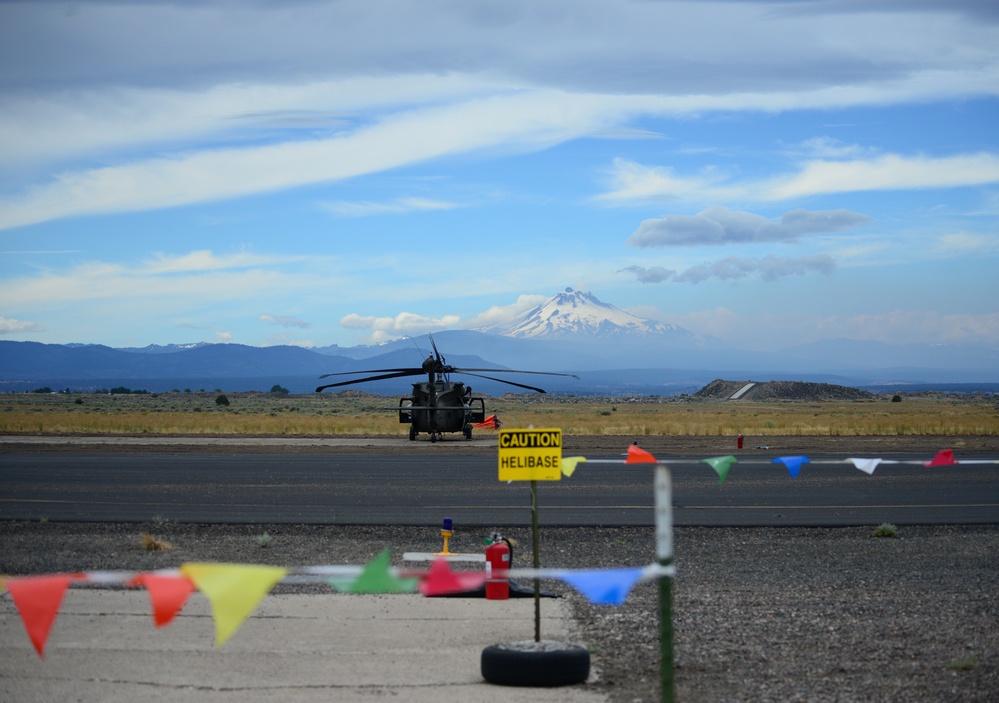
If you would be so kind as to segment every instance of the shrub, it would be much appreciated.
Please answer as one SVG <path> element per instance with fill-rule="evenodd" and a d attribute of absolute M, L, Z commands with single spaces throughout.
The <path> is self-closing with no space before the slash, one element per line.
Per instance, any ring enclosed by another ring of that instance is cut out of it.
<path fill-rule="evenodd" d="M 172 550 L 173 546 L 171 544 L 152 535 L 147 533 L 141 533 L 140 540 L 143 548 L 148 551 L 165 551 Z"/>
<path fill-rule="evenodd" d="M 872 536 L 877 537 L 881 537 L 894 538 L 898 536 L 897 529 L 893 524 L 887 523 L 882 523 L 872 532 Z"/>
<path fill-rule="evenodd" d="M 229 406 L 230 402 L 226 395 L 221 394 L 216 397 L 215 401 L 216 405 L 221 406 Z"/>

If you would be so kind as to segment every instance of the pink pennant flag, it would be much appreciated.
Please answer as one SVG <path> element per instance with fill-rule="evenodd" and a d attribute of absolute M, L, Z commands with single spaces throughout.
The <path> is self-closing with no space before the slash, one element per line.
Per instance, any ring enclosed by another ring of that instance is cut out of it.
<path fill-rule="evenodd" d="M 624 568 L 586 571 L 567 571 L 560 577 L 575 588 L 594 604 L 601 605 L 620 605 L 624 603 L 633 587 L 641 577 L 642 568 Z"/>
<path fill-rule="evenodd" d="M 952 449 L 944 449 L 937 453 L 933 460 L 924 464 L 925 466 L 930 467 L 952 465 L 957 464 Z"/>
<path fill-rule="evenodd" d="M 792 478 L 796 478 L 800 471 L 802 464 L 809 463 L 809 459 L 805 456 L 790 456 L 786 457 L 779 457 L 772 460 L 772 463 L 783 463 L 787 469 L 789 474 Z"/>
<path fill-rule="evenodd" d="M 435 559 L 419 586 L 420 591 L 425 597 L 439 596 L 478 589 L 484 584 L 486 576 L 484 572 L 452 572 L 446 559 Z"/>
<path fill-rule="evenodd" d="M 638 447 L 636 443 L 629 446 L 628 451 L 627 458 L 625 463 L 656 463 L 657 461 L 655 457 L 650 453 Z"/>
<path fill-rule="evenodd" d="M 5 584 L 13 599 L 32 644 L 40 657 L 44 657 L 44 648 L 51 628 L 56 618 L 65 593 L 74 576 L 67 574 L 6 579 Z"/>
<path fill-rule="evenodd" d="M 185 576 L 172 576 L 144 573 L 137 576 L 129 585 L 137 585 L 144 586 L 148 592 L 153 610 L 154 622 L 157 628 L 163 627 L 171 622 L 184 606 L 189 596 L 195 589 L 193 582 Z"/>

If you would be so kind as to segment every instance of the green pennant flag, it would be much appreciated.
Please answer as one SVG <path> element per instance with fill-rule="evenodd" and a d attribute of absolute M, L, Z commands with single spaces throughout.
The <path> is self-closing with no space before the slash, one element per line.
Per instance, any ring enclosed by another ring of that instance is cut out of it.
<path fill-rule="evenodd" d="M 408 593 L 415 592 L 418 578 L 400 579 L 393 576 L 389 573 L 390 551 L 386 548 L 366 565 L 359 576 L 352 581 L 345 579 L 333 579 L 329 581 L 331 586 L 342 592 L 357 593 Z"/>
<path fill-rule="evenodd" d="M 719 477 L 719 483 L 724 482 L 732 465 L 738 462 L 736 457 L 732 455 L 703 459 L 702 462 L 706 463 L 716 471 Z"/>

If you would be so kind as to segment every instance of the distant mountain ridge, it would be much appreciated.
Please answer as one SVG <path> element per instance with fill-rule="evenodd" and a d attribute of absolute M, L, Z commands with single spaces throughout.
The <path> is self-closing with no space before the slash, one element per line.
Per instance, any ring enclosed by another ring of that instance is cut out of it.
<path fill-rule="evenodd" d="M 999 383 L 999 350 L 973 345 L 890 344 L 851 340 L 824 340 L 773 352 L 755 352 L 723 347 L 675 326 L 637 316 L 600 301 L 591 294 L 566 288 L 501 329 L 441 331 L 433 338 L 448 363 L 458 367 L 515 369 L 579 374 L 580 380 L 551 377 L 538 384 L 551 393 L 672 395 L 695 391 L 717 378 L 806 381 L 847 386 L 888 388 L 909 385 L 964 385 L 963 390 Z M 265 390 L 277 383 L 295 392 L 313 391 L 321 374 L 419 366 L 433 348 L 426 334 L 372 346 L 304 348 L 293 346 L 252 347 L 238 344 L 190 343 L 118 349 L 100 345 L 0 341 L 0 390 L 29 390 L 34 387 L 87 389 L 125 385 L 154 390 L 190 387 L 221 388 L 227 390 Z M 409 379 L 395 379 L 354 386 L 359 390 L 388 395 L 409 392 Z M 497 395 L 508 392 L 510 387 L 477 379 L 476 391 Z"/>

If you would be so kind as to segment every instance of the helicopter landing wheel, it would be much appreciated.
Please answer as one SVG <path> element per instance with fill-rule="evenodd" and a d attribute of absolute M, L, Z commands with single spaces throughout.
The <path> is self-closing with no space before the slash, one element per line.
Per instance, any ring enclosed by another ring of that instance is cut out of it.
<path fill-rule="evenodd" d="M 472 436 L 472 424 L 466 424 L 463 428 L 463 435 L 466 440 L 471 440 Z"/>
<path fill-rule="evenodd" d="M 415 427 L 416 426 L 411 426 L 409 432 L 409 440 L 414 442 L 416 438 L 418 433 Z"/>

